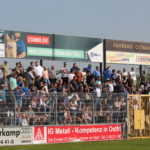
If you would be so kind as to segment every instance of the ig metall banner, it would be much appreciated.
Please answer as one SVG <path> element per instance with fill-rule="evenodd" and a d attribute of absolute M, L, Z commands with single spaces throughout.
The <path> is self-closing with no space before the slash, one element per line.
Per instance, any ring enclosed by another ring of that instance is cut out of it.
<path fill-rule="evenodd" d="M 0 145 L 20 145 L 33 144 L 33 128 L 31 127 L 22 127 L 18 128 L 12 127 L 10 128 L 0 128 Z"/>
<path fill-rule="evenodd" d="M 117 140 L 121 139 L 121 124 L 109 124 L 105 125 L 90 125 L 66 126 L 52 126 L 47 127 L 47 143 L 55 143 L 68 142 L 85 141 L 93 141 L 110 140 Z"/>

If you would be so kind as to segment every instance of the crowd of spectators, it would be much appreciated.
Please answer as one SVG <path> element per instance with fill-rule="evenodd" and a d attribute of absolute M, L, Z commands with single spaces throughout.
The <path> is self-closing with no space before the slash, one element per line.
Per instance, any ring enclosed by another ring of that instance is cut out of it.
<path fill-rule="evenodd" d="M 98 123 L 117 122 L 125 120 L 126 115 L 125 111 L 126 107 L 126 94 L 150 94 L 150 82 L 148 76 L 144 70 L 142 76 L 140 79 L 140 87 L 137 91 L 137 78 L 135 69 L 132 67 L 129 73 L 124 67 L 123 71 L 119 70 L 112 69 L 111 72 L 111 66 L 107 66 L 102 74 L 100 71 L 100 69 L 97 65 L 94 69 L 91 64 L 82 70 L 78 67 L 77 63 L 73 63 L 72 68 L 68 68 L 67 63 L 68 62 L 64 62 L 62 67 L 60 70 L 56 70 L 55 66 L 51 65 L 49 69 L 47 66 L 41 66 L 38 61 L 34 62 L 30 62 L 29 66 L 26 70 L 21 62 L 17 62 L 15 67 L 11 70 L 9 69 L 9 65 L 7 61 L 4 61 L 4 64 L 0 65 L 0 69 L 2 69 L 3 77 L 0 81 L 0 105 L 1 119 L 4 125 L 9 125 L 11 121 L 16 125 L 20 125 L 24 126 L 33 125 L 54 124 L 55 123 L 64 124 L 81 123 L 79 124 L 96 122 Z M 117 113 L 121 111 L 124 113 Z M 1 118 L 6 118 L 4 120 Z"/>

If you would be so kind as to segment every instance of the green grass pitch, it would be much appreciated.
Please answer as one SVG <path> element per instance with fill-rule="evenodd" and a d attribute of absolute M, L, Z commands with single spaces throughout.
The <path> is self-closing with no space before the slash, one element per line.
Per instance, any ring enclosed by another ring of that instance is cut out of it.
<path fill-rule="evenodd" d="M 1 145 L 0 150 L 150 150 L 150 139 L 136 139 L 138 140 L 118 141 L 108 141 L 90 142 L 83 142 L 69 143 L 51 144 L 36 145 L 14 146 L 2 146 Z"/>

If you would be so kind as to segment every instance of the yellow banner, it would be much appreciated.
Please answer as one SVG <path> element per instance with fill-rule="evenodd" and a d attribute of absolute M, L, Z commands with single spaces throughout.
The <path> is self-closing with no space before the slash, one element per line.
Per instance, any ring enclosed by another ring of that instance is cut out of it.
<path fill-rule="evenodd" d="M 106 62 L 109 63 L 125 64 L 130 64 L 145 65 L 150 65 L 150 54 L 145 53 L 145 54 L 140 53 L 136 53 L 122 52 L 106 51 Z"/>

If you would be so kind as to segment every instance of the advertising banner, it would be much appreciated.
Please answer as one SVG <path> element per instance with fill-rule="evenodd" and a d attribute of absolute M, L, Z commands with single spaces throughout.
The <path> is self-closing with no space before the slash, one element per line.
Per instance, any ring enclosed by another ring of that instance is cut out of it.
<path fill-rule="evenodd" d="M 50 56 L 52 55 L 48 55 L 51 51 L 53 39 L 52 41 L 52 35 L 48 34 L 34 33 L 29 32 L 11 31 L 7 31 L 5 32 L 6 46 L 6 57 L 11 58 L 24 58 L 30 56 Z"/>
<path fill-rule="evenodd" d="M 36 126 L 38 127 L 34 127 L 34 144 L 46 143 L 46 127 L 44 127 L 38 126 L 40 127 Z"/>
<path fill-rule="evenodd" d="M 18 145 L 33 144 L 33 128 L 31 127 L 19 127 L 21 128 L 17 127 L 19 128 L 0 128 L 0 145 Z"/>
<path fill-rule="evenodd" d="M 111 40 L 107 39 L 106 42 L 106 62 L 109 63 L 127 64 L 144 65 L 149 65 L 150 63 L 150 43 L 138 42 L 125 41 L 117 40 Z"/>
<path fill-rule="evenodd" d="M 71 126 L 55 126 L 47 127 L 47 143 L 55 143 L 68 142 L 85 141 L 92 141 L 109 140 L 117 140 L 121 139 L 121 124 L 109 124 L 105 125 L 89 125 Z"/>
<path fill-rule="evenodd" d="M 58 58 L 72 59 L 84 61 L 90 61 L 91 59 L 89 58 L 88 51 L 92 49 L 93 49 L 94 55 L 91 56 L 99 56 L 99 54 L 102 55 L 101 52 L 101 50 L 97 49 L 98 48 L 94 49 L 98 44 L 102 43 L 102 39 L 97 38 L 83 37 L 70 36 L 60 35 L 55 35 L 54 38 L 55 43 L 54 50 L 54 58 L 60 59 Z M 98 52 L 96 51 L 98 50 Z"/>
<path fill-rule="evenodd" d="M 109 63 L 125 64 L 135 64 L 136 62 L 136 55 L 133 53 L 121 52 L 107 51 L 106 52 L 106 62 Z"/>
<path fill-rule="evenodd" d="M 0 31 L 0 57 L 5 57 L 5 44 L 4 31 Z"/>
<path fill-rule="evenodd" d="M 90 50 L 88 52 L 89 57 L 92 63 L 93 62 L 103 62 L 103 43 L 102 43 L 100 44 L 99 44 Z"/>

